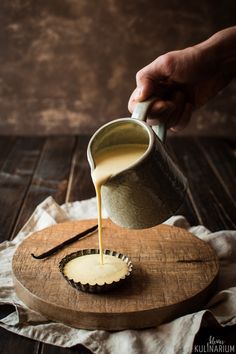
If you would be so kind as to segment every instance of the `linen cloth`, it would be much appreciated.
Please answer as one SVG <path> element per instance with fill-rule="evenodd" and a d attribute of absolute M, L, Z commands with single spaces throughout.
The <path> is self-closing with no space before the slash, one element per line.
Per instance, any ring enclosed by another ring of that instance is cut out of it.
<path fill-rule="evenodd" d="M 195 336 L 202 324 L 218 326 L 228 326 L 236 324 L 236 231 L 221 231 L 212 233 L 203 226 L 197 226 L 191 227 L 183 216 L 175 216 L 167 220 L 166 224 L 174 225 L 188 230 L 209 244 L 215 249 L 220 261 L 220 272 L 217 292 L 207 305 L 206 309 L 180 317 L 173 321 L 151 329 L 139 330 L 126 330 L 114 332 L 99 330 L 84 330 L 73 328 L 64 324 L 50 321 L 42 315 L 30 309 L 21 302 L 14 292 L 11 270 L 11 263 L 13 255 L 20 242 L 34 232 L 54 224 L 70 220 L 96 218 L 97 213 L 95 198 L 79 202 L 69 203 L 59 206 L 50 196 L 39 205 L 28 221 L 13 241 L 7 241 L 0 244 L 0 316 L 2 307 L 10 304 L 14 305 L 13 312 L 0 320 L 0 326 L 17 334 L 47 343 L 63 347 L 70 347 L 80 343 L 96 354 L 118 354 L 122 353 L 137 354 L 152 354 L 191 353 Z"/>

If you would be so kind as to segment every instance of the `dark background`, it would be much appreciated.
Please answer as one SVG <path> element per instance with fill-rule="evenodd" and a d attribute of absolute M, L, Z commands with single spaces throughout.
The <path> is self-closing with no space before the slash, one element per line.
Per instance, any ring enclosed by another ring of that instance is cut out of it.
<path fill-rule="evenodd" d="M 128 115 L 127 104 L 129 96 L 135 85 L 135 73 L 142 67 L 163 53 L 195 44 L 207 38 L 215 32 L 226 27 L 236 24 L 236 0 L 213 1 L 200 0 L 194 1 L 166 0 L 99 0 L 1 0 L 0 5 L 0 134 L 64 134 L 91 133 L 102 124 L 107 121 Z M 226 89 L 199 111 L 195 113 L 194 118 L 189 126 L 182 134 L 196 134 L 234 136 L 235 130 L 236 83 L 234 80 Z"/>

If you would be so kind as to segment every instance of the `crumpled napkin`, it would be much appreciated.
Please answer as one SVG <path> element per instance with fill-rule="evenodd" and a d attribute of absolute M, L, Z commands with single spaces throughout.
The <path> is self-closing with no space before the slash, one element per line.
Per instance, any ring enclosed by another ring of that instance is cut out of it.
<path fill-rule="evenodd" d="M 11 261 L 18 244 L 32 233 L 48 226 L 69 220 L 96 218 L 96 198 L 67 204 L 60 206 L 49 196 L 45 201 L 40 204 L 28 221 L 13 241 L 7 241 L 0 244 L 0 309 L 9 304 L 14 305 L 13 312 L 0 320 L 0 326 L 10 331 L 39 341 L 63 347 L 70 347 L 78 344 L 82 344 L 94 353 L 105 354 L 109 353 L 116 354 L 125 353 L 134 354 L 179 353 L 183 354 L 192 352 L 194 338 L 204 319 L 204 324 L 222 326 L 236 325 L 236 231 L 221 231 L 212 233 L 203 226 L 191 227 L 183 216 L 173 216 L 165 223 L 187 229 L 201 239 L 209 243 L 215 250 L 220 260 L 220 272 L 217 293 L 210 301 L 205 309 L 198 312 L 186 315 L 166 324 L 161 325 L 156 328 L 141 330 L 127 330 L 112 332 L 97 330 L 80 330 L 63 324 L 50 321 L 42 315 L 26 307 L 17 297 L 14 291 L 11 270 Z"/>

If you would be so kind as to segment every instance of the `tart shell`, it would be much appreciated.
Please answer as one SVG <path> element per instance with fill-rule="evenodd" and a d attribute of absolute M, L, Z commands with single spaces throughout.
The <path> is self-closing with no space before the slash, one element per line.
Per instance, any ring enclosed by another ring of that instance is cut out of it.
<path fill-rule="evenodd" d="M 113 281 L 112 283 L 105 283 L 102 285 L 97 284 L 93 285 L 89 284 L 90 283 L 83 284 L 80 282 L 76 282 L 72 279 L 69 279 L 64 273 L 64 268 L 67 263 L 73 259 L 79 257 L 86 255 L 95 254 L 99 254 L 99 249 L 82 249 L 67 255 L 63 258 L 61 260 L 59 264 L 59 268 L 64 278 L 70 285 L 78 290 L 85 292 L 94 293 L 100 293 L 105 292 L 123 284 L 130 275 L 132 271 L 133 267 L 131 260 L 127 256 L 122 254 L 115 251 L 107 250 L 103 250 L 103 254 L 113 256 L 119 258 L 127 264 L 128 268 L 127 274 L 121 278 L 117 281 Z"/>

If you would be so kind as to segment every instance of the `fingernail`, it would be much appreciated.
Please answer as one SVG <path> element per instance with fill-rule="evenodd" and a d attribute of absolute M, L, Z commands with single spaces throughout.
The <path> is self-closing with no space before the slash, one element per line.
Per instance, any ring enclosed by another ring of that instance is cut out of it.
<path fill-rule="evenodd" d="M 141 87 L 140 87 L 136 89 L 135 97 L 133 98 L 138 99 L 142 96 L 142 94 L 143 88 Z"/>

